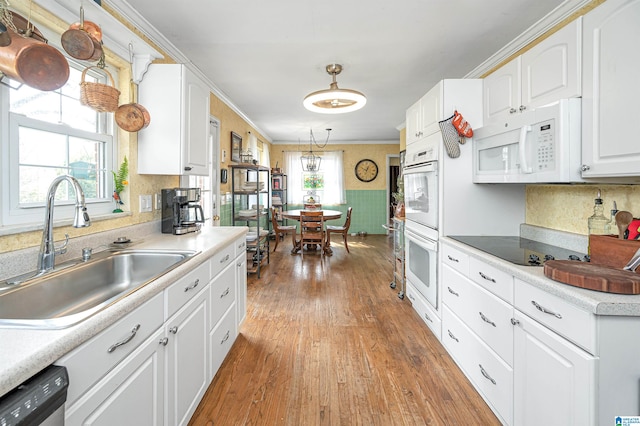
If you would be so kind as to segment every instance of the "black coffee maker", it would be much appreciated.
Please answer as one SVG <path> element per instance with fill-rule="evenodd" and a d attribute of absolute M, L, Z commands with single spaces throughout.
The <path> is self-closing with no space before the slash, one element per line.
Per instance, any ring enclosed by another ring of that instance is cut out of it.
<path fill-rule="evenodd" d="M 162 233 L 170 233 L 178 235 L 199 231 L 202 223 L 204 223 L 204 216 L 202 208 L 199 204 L 201 195 L 200 188 L 174 188 L 172 189 L 162 189 L 161 193 L 162 201 Z"/>

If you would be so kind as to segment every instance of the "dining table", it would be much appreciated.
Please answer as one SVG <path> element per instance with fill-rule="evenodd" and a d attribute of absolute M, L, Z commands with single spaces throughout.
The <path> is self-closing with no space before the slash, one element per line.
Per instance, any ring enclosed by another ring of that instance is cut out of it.
<path fill-rule="evenodd" d="M 282 217 L 286 219 L 300 221 L 301 212 L 306 211 L 318 211 L 316 210 L 292 209 L 294 210 L 288 210 L 282 211 Z M 340 219 L 342 215 L 342 212 L 337 210 L 322 209 L 323 215 L 325 221 L 330 220 Z M 295 244 L 291 251 L 292 255 L 298 253 L 302 248 L 300 242 L 296 240 Z M 325 242 L 324 250 L 326 255 L 332 255 L 332 250 L 329 243 Z"/>

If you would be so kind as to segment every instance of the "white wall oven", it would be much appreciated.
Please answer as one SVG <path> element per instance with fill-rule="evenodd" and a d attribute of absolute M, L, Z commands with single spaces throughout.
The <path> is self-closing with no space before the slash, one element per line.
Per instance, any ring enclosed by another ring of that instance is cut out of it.
<path fill-rule="evenodd" d="M 421 294 L 434 310 L 438 311 L 437 277 L 438 245 L 437 241 L 426 238 L 420 235 L 420 226 L 417 227 L 407 220 L 405 226 L 405 271 L 407 279 Z"/>

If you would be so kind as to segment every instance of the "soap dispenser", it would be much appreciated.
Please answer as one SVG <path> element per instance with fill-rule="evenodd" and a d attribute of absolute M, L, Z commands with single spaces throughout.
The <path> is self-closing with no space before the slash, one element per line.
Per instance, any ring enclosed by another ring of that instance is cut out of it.
<path fill-rule="evenodd" d="M 595 200 L 594 209 L 594 214 L 588 218 L 588 225 L 589 235 L 607 235 L 609 232 L 609 219 L 605 217 L 603 213 L 604 209 L 603 202 L 600 189 L 598 189 L 597 196 Z"/>

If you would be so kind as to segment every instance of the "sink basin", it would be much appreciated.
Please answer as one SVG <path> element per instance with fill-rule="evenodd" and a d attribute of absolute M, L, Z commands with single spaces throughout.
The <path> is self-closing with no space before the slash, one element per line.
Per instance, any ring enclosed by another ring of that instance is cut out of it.
<path fill-rule="evenodd" d="M 15 286 L 5 287 L 0 293 L 0 327 L 54 329 L 65 328 L 78 323 L 128 295 L 183 263 L 198 253 L 193 251 L 141 250 L 123 250 L 119 251 L 98 253 L 91 259 L 42 276 Z"/>

